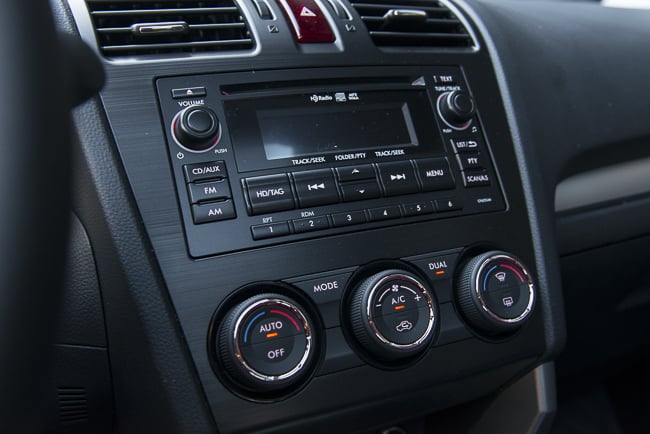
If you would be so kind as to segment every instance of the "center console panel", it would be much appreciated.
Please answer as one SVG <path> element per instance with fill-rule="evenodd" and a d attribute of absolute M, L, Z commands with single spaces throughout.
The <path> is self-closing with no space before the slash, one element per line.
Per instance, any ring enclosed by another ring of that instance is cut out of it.
<path fill-rule="evenodd" d="M 220 432 L 327 432 L 345 427 L 349 431 L 371 429 L 491 394 L 537 366 L 548 347 L 543 325 L 548 293 L 537 258 L 518 159 L 490 55 L 479 35 L 475 49 L 423 50 L 378 49 L 363 31 L 342 30 L 361 23 L 347 3 L 338 1 L 351 18 L 334 26 L 335 45 L 298 45 L 276 6 L 271 7 L 274 29 L 247 3 L 238 3 L 259 45 L 254 53 L 229 57 L 106 63 L 109 86 L 102 92 L 102 100 L 140 215 L 212 415 Z"/>

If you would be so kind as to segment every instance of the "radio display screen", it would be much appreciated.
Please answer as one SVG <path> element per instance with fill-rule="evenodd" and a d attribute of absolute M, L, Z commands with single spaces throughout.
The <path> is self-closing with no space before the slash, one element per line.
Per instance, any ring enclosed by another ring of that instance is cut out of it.
<path fill-rule="evenodd" d="M 277 110 L 257 110 L 257 119 L 267 160 L 274 160 L 321 154 L 398 146 L 417 146 L 417 139 L 408 106 L 404 103 L 387 104 L 349 105 L 342 111 L 340 106 L 317 106 L 302 108 L 293 108 Z"/>
<path fill-rule="evenodd" d="M 380 158 L 408 158 L 424 155 L 444 154 L 444 149 L 433 112 L 431 101 L 425 89 L 391 90 L 304 93 L 256 96 L 256 95 L 235 96 L 224 101 L 224 106 L 228 128 L 239 171 L 243 172 L 270 168 L 291 167 L 307 164 L 332 163 L 355 160 L 375 161 Z"/>

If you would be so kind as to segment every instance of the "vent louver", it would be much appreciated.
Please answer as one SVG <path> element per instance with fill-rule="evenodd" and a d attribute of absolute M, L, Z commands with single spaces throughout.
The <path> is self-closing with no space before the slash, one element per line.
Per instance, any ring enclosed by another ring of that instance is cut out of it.
<path fill-rule="evenodd" d="M 474 41 L 461 21 L 448 7 L 441 2 L 434 0 L 351 0 L 351 4 L 356 10 L 365 24 L 376 46 L 387 47 L 470 47 L 474 46 Z"/>
<path fill-rule="evenodd" d="M 177 53 L 215 52 L 252 49 L 253 41 L 248 26 L 233 0 L 176 1 L 91 0 L 86 0 L 95 31 L 100 50 L 106 57 L 153 55 Z"/>

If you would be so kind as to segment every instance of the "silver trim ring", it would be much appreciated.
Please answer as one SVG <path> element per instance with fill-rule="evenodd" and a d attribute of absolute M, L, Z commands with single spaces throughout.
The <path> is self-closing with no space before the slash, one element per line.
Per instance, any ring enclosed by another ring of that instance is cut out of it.
<path fill-rule="evenodd" d="M 233 338 L 235 352 L 235 356 L 240 364 L 247 372 L 252 377 L 258 380 L 271 383 L 289 379 L 296 375 L 304 367 L 311 352 L 312 346 L 312 334 L 310 325 L 303 313 L 298 307 L 284 300 L 273 298 L 265 298 L 255 302 L 249 306 L 240 314 L 235 323 Z M 245 318 L 254 310 L 261 306 L 273 306 L 278 305 L 294 313 L 303 325 L 306 341 L 304 354 L 298 364 L 288 372 L 280 375 L 268 375 L 261 373 L 250 366 L 244 358 L 239 344 L 240 328 Z"/>
<path fill-rule="evenodd" d="M 522 263 L 513 257 L 505 254 L 496 254 L 489 257 L 482 261 L 476 273 L 476 277 L 474 283 L 474 289 L 478 300 L 483 311 L 492 319 L 502 324 L 517 324 L 526 319 L 532 310 L 535 298 L 534 285 L 529 273 Z M 480 279 L 483 272 L 490 263 L 499 260 L 503 260 L 514 264 L 518 269 L 522 271 L 526 279 L 528 287 L 528 295 L 529 301 L 524 311 L 518 316 L 514 318 L 504 318 L 492 312 L 481 295 L 480 285 L 481 285 Z"/>
<path fill-rule="evenodd" d="M 419 346 L 428 338 L 434 326 L 435 318 L 433 304 L 433 300 L 429 292 L 419 281 L 408 275 L 397 273 L 387 275 L 374 285 L 365 300 L 366 306 L 366 316 L 368 323 L 376 337 L 384 344 L 399 350 L 408 350 Z M 397 344 L 387 339 L 376 327 L 372 312 L 372 303 L 370 303 L 378 289 L 388 280 L 404 280 L 414 285 L 423 295 L 427 302 L 429 310 L 429 317 L 427 327 L 423 334 L 415 341 L 409 344 Z"/>

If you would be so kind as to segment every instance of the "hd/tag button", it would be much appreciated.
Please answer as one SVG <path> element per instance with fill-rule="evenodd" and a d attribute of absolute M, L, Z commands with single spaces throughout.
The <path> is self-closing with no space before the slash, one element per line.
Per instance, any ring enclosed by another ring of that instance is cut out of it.
<path fill-rule="evenodd" d="M 243 181 L 249 202 L 249 213 L 253 215 L 271 212 L 294 209 L 295 205 L 290 183 L 287 174 L 278 174 L 274 175 L 247 178 Z"/>

